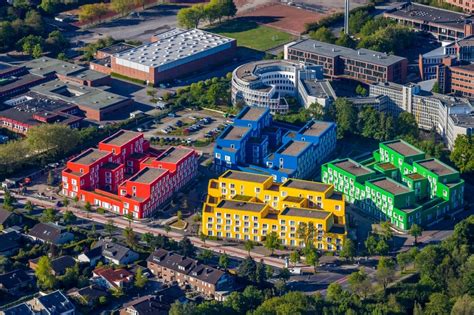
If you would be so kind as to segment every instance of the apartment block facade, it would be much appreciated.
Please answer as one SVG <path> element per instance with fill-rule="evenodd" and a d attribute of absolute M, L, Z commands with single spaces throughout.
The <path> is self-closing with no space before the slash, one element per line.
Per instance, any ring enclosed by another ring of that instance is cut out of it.
<path fill-rule="evenodd" d="M 424 152 L 400 139 L 380 143 L 378 150 L 373 153 L 373 157 L 367 160 L 359 162 L 349 159 L 338 159 L 323 165 L 321 173 L 323 182 L 334 185 L 336 191 L 344 193 L 348 202 L 353 204 L 365 212 L 381 220 L 388 220 L 400 230 L 409 230 L 412 224 L 427 225 L 462 207 L 464 198 L 464 182 L 460 177 L 459 172 L 436 159 L 426 157 Z"/>
<path fill-rule="evenodd" d="M 284 55 L 286 60 L 293 61 L 305 62 L 323 66 L 325 76 L 332 78 L 341 77 L 346 77 L 368 83 L 383 82 L 393 82 L 404 83 L 406 79 L 408 62 L 406 58 L 396 56 L 365 49 L 356 50 L 340 46 L 309 39 L 287 44 L 284 48 Z"/>
<path fill-rule="evenodd" d="M 402 85 L 391 83 L 378 84 L 369 85 L 369 93 L 371 97 L 387 96 L 388 100 L 383 110 L 395 116 L 405 111 L 413 114 L 418 124 L 419 128 L 427 131 L 434 130 L 443 138 L 449 149 L 452 149 L 455 141 L 458 135 L 469 135 L 473 134 L 474 126 L 474 108 L 472 103 L 469 99 L 461 97 L 450 96 L 424 91 L 417 85 L 412 84 Z"/>
<path fill-rule="evenodd" d="M 271 176 L 228 170 L 217 179 L 213 179 L 209 182 L 207 199 L 203 206 L 202 219 L 202 232 L 206 235 L 224 239 L 261 242 L 272 232 L 276 233 L 282 245 L 293 247 L 303 247 L 311 241 L 317 249 L 332 251 L 342 249 L 347 233 L 345 226 L 345 201 L 343 195 L 335 191 L 332 185 L 296 179 L 289 179 L 282 183 L 275 182 Z M 314 228 L 314 232 L 309 234 L 305 233 L 310 225 Z M 307 240 L 304 235 L 310 235 Z"/>
<path fill-rule="evenodd" d="M 142 133 L 122 130 L 100 142 L 97 149 L 91 148 L 83 152 L 69 161 L 62 173 L 62 194 L 68 197 L 78 199 L 121 215 L 132 214 L 133 218 L 141 219 L 151 215 L 178 190 L 192 180 L 197 173 L 197 164 L 198 156 L 195 150 L 182 147 L 171 147 L 164 150 L 158 150 L 151 148 L 149 142 L 144 138 Z"/>
<path fill-rule="evenodd" d="M 276 181 L 283 182 L 289 178 L 306 178 L 316 171 L 319 166 L 335 150 L 336 140 L 336 127 L 335 123 L 311 120 L 303 128 L 296 127 L 292 130 L 282 128 L 274 124 L 269 108 L 251 107 L 245 107 L 236 117 L 232 125 L 228 126 L 217 139 L 214 149 L 214 164 L 217 171 L 223 171 L 229 169 L 241 170 L 272 175 Z"/>

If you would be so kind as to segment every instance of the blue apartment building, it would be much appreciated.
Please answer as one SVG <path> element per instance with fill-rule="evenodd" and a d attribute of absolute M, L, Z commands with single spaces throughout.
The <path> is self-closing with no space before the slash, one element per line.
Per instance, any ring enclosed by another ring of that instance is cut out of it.
<path fill-rule="evenodd" d="M 312 120 L 301 128 L 293 126 L 291 130 L 280 127 L 273 122 L 269 109 L 258 107 L 245 107 L 235 118 L 233 124 L 227 127 L 217 139 L 214 151 L 214 163 L 217 171 L 224 171 L 228 169 L 233 169 L 257 173 L 269 174 L 273 176 L 275 181 L 282 182 L 289 178 L 297 178 L 306 179 L 310 177 L 329 156 L 335 148 L 336 142 L 336 127 L 335 123 Z"/>

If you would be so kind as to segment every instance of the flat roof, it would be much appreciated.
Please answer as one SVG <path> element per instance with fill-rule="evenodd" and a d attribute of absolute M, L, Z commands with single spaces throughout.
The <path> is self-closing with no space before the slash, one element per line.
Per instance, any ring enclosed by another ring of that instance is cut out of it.
<path fill-rule="evenodd" d="M 268 180 L 270 176 L 268 175 L 263 175 L 245 172 L 241 172 L 237 171 L 229 170 L 222 175 L 223 178 L 239 180 L 252 182 L 261 183 L 262 183 Z"/>
<path fill-rule="evenodd" d="M 285 208 L 280 214 L 280 215 L 285 216 L 289 216 L 302 217 L 318 219 L 324 219 L 330 215 L 330 212 L 323 211 L 319 210 L 308 209 L 296 208 Z"/>
<path fill-rule="evenodd" d="M 424 152 L 420 150 L 402 140 L 394 140 L 396 141 L 387 142 L 389 143 L 385 142 L 383 144 L 397 152 L 405 156 L 411 156 L 423 153 Z"/>
<path fill-rule="evenodd" d="M 250 62 L 242 65 L 235 69 L 234 73 L 237 78 L 246 82 L 251 82 L 259 80 L 261 74 L 266 72 L 278 70 L 283 71 L 290 69 L 290 67 L 293 72 L 296 68 L 297 64 L 293 62 L 285 60 L 260 60 L 258 61 Z M 268 91 L 272 88 L 267 85 L 261 88 Z"/>
<path fill-rule="evenodd" d="M 330 188 L 332 186 L 331 185 L 318 182 L 309 181 L 296 179 L 289 179 L 281 185 L 284 187 L 292 188 L 311 191 L 319 192 L 323 192 Z"/>
<path fill-rule="evenodd" d="M 449 27 L 460 31 L 464 31 L 464 24 L 471 16 L 467 14 L 452 11 L 416 3 L 405 3 L 399 7 L 384 13 L 384 16 L 400 18 L 428 23 L 437 24 L 445 27 Z"/>
<path fill-rule="evenodd" d="M 312 144 L 308 142 L 290 140 L 290 141 L 278 150 L 278 154 L 293 156 L 297 156 L 302 152 L 308 147 Z"/>
<path fill-rule="evenodd" d="M 141 133 L 127 130 L 120 130 L 111 136 L 101 141 L 101 143 L 118 146 L 121 146 L 138 137 L 142 135 Z"/>
<path fill-rule="evenodd" d="M 245 211 L 260 212 L 266 207 L 266 203 L 252 203 L 243 201 L 227 200 L 222 200 L 217 206 L 217 208 L 224 208 L 238 210 Z"/>
<path fill-rule="evenodd" d="M 113 54 L 122 52 L 130 49 L 135 48 L 135 46 L 125 43 L 122 42 L 122 43 L 113 44 L 113 45 L 97 50 L 99 51 L 108 54 Z"/>
<path fill-rule="evenodd" d="M 307 92 L 308 95 L 313 96 L 319 98 L 328 98 L 336 96 L 329 81 L 327 80 L 310 80 L 306 79 L 301 81 L 303 84 L 303 86 Z"/>
<path fill-rule="evenodd" d="M 29 71 L 30 73 L 44 77 L 44 76 L 48 76 L 53 74 L 70 75 L 77 72 L 86 70 L 86 68 L 72 63 L 48 57 L 42 57 L 27 62 L 23 64 Z"/>
<path fill-rule="evenodd" d="M 34 84 L 38 84 L 44 80 L 41 76 L 39 76 L 32 74 L 28 73 L 20 76 L 16 76 L 15 78 L 6 78 L 3 85 L 0 85 L 0 94 L 2 94 L 12 90 L 16 90 L 16 89 L 21 87 L 25 87 L 25 89 L 30 85 Z"/>
<path fill-rule="evenodd" d="M 191 59 L 210 50 L 217 49 L 221 46 L 226 45 L 236 40 L 227 37 L 197 29 L 181 30 L 170 36 L 160 39 L 155 42 L 147 44 L 118 53 L 114 55 L 115 58 L 145 66 L 152 67 L 158 67 L 181 60 Z"/>
<path fill-rule="evenodd" d="M 244 109 L 242 111 L 236 118 L 237 119 L 253 121 L 256 121 L 262 117 L 268 110 L 267 108 L 252 106 L 251 107 L 247 107 Z"/>
<path fill-rule="evenodd" d="M 81 86 L 63 82 L 58 79 L 43 83 L 30 89 L 39 94 L 58 99 L 85 107 L 87 107 L 96 110 L 104 109 L 106 108 L 128 100 L 128 98 L 96 88 L 82 85 Z"/>
<path fill-rule="evenodd" d="M 450 167 L 436 159 L 431 159 L 422 161 L 415 162 L 419 165 L 425 168 L 439 176 L 449 175 L 451 174 L 458 173 L 456 170 Z"/>
<path fill-rule="evenodd" d="M 372 184 L 378 187 L 395 195 L 406 193 L 411 191 L 408 187 L 401 184 L 397 182 L 387 178 L 381 178 L 383 179 L 378 179 L 370 181 Z"/>
<path fill-rule="evenodd" d="M 243 127 L 231 125 L 226 129 L 226 131 L 221 135 L 221 139 L 230 140 L 239 140 L 243 138 L 243 136 L 251 129 L 248 127 Z"/>
<path fill-rule="evenodd" d="M 333 165 L 346 171 L 354 175 L 358 176 L 370 174 L 375 172 L 366 167 L 350 159 L 346 159 L 341 161 L 340 161 L 333 164 Z"/>
<path fill-rule="evenodd" d="M 168 163 L 175 163 L 179 162 L 179 161 L 190 153 L 192 152 L 192 150 L 187 148 L 179 147 L 170 147 L 155 159 L 158 161 L 160 161 Z"/>
<path fill-rule="evenodd" d="M 304 135 L 315 136 L 319 136 L 323 133 L 333 125 L 334 124 L 330 122 L 318 121 L 312 120 L 298 132 Z"/>
<path fill-rule="evenodd" d="M 133 182 L 148 184 L 152 183 L 155 180 L 161 176 L 165 173 L 169 171 L 168 170 L 156 168 L 145 167 L 145 168 L 140 171 L 127 180 Z"/>
<path fill-rule="evenodd" d="M 336 45 L 322 42 L 310 39 L 306 39 L 297 42 L 289 46 L 291 48 L 329 57 L 335 57 L 339 56 L 345 58 L 356 60 L 382 66 L 388 66 L 406 59 L 406 58 L 366 49 L 359 49 L 357 50 Z"/>
<path fill-rule="evenodd" d="M 90 148 L 82 153 L 78 156 L 74 158 L 71 162 L 83 165 L 90 165 L 100 159 L 105 157 L 110 154 L 110 152 L 104 151 L 99 150 L 94 148 Z"/>

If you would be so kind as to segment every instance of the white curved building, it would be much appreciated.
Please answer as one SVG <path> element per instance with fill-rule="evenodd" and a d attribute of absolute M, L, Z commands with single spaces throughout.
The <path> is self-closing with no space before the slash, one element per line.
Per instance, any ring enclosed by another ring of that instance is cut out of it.
<path fill-rule="evenodd" d="M 323 80 L 323 66 L 279 60 L 264 60 L 245 64 L 235 69 L 232 76 L 232 101 L 234 105 L 240 102 L 245 105 L 269 108 L 272 113 L 287 113 L 289 106 L 285 98 L 289 96 L 297 98 L 306 107 L 315 102 L 319 103 L 324 106 L 331 100 L 335 98 L 334 92 L 328 82 Z"/>

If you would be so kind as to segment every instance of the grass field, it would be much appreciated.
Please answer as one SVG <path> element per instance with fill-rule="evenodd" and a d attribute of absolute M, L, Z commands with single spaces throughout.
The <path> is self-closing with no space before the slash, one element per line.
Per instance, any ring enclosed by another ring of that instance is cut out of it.
<path fill-rule="evenodd" d="M 287 43 L 295 38 L 293 35 L 259 24 L 255 22 L 237 18 L 221 24 L 215 27 L 208 28 L 207 31 L 215 33 L 232 38 L 236 39 L 238 46 L 242 46 L 262 51 Z"/>

